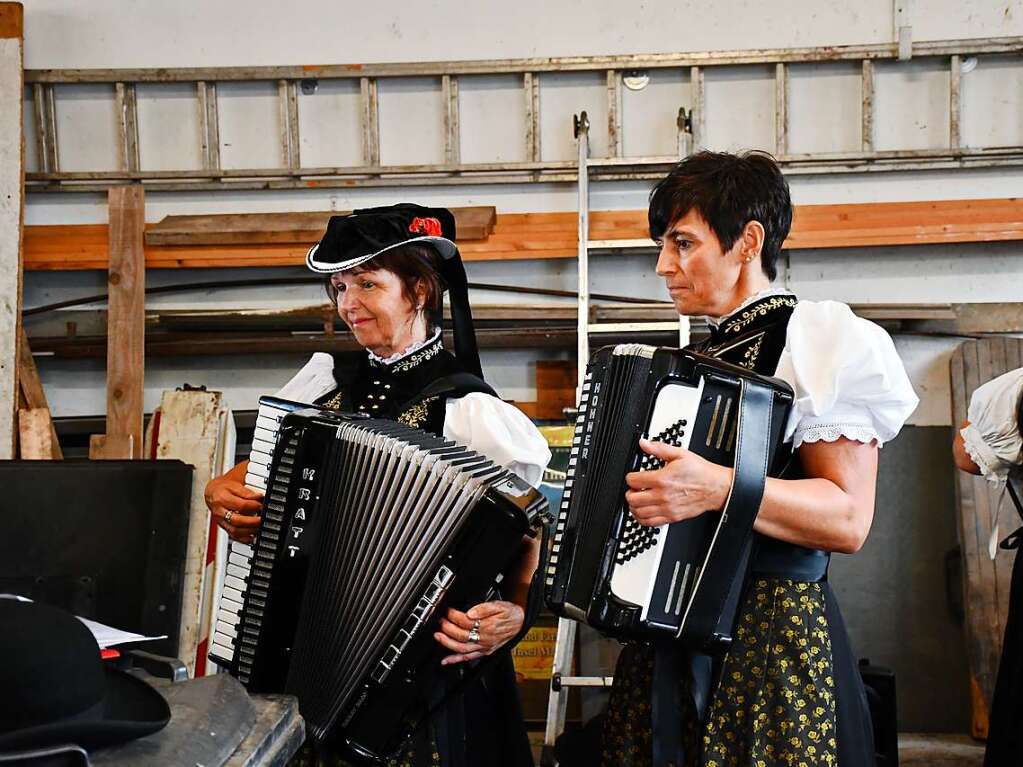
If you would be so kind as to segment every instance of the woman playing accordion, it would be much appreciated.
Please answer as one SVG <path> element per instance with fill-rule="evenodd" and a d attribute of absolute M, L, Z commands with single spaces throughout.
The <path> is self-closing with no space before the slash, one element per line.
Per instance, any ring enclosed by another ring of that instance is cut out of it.
<path fill-rule="evenodd" d="M 651 237 L 661 245 L 657 267 L 680 314 L 707 317 L 712 335 L 695 350 L 788 383 L 796 394 L 785 437 L 793 442 L 796 457 L 782 478 L 769 478 L 756 522 L 751 563 L 739 604 L 731 645 L 725 657 L 679 665 L 677 674 L 658 673 L 655 650 L 644 644 L 628 644 L 621 653 L 601 738 L 603 765 L 838 765 L 856 767 L 875 763 L 870 722 L 864 691 L 827 572 L 829 552 L 855 553 L 865 542 L 873 517 L 878 448 L 896 435 L 918 403 L 890 337 L 878 326 L 854 316 L 846 305 L 832 301 L 808 302 L 770 284 L 793 216 L 788 187 L 772 157 L 758 153 L 736 155 L 701 152 L 680 162 L 652 193 L 649 211 Z M 678 447 L 642 441 L 641 448 L 667 464 L 659 470 L 628 473 L 626 498 L 633 516 L 643 525 L 664 525 L 724 507 L 732 471 Z M 665 709 L 656 703 L 665 686 L 683 705 Z"/>
<path fill-rule="evenodd" d="M 441 436 L 465 446 L 537 486 L 551 455 L 543 438 L 524 414 L 500 400 L 483 380 L 468 302 L 466 276 L 455 243 L 454 219 L 450 211 L 403 204 L 332 217 L 322 240 L 308 252 L 307 267 L 323 276 L 338 313 L 365 351 L 338 355 L 318 353 L 274 396 L 281 398 L 391 420 Z M 441 621 L 435 640 L 450 651 L 442 663 L 450 667 L 446 684 L 458 685 L 466 663 L 502 651 L 486 671 L 443 705 L 429 727 L 419 731 L 395 765 L 522 765 L 533 764 L 518 698 L 508 644 L 532 619 L 524 613 L 539 554 L 539 541 L 524 537 L 519 565 L 504 579 L 501 597 L 462 611 L 451 609 Z M 207 485 L 206 500 L 215 519 L 235 540 L 250 541 L 259 522 L 260 495 L 244 486 L 245 463 Z M 442 295 L 449 290 L 455 340 L 455 355 L 443 349 L 441 329 Z"/>

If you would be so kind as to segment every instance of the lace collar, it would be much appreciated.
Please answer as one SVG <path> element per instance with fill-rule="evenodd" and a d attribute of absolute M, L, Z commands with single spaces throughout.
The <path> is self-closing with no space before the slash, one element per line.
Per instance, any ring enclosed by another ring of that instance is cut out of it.
<path fill-rule="evenodd" d="M 436 328 L 431 336 L 419 342 L 415 342 L 404 350 L 385 358 L 380 357 L 370 350 L 367 350 L 371 365 L 385 367 L 397 372 L 408 370 L 422 362 L 432 358 L 442 350 L 441 328 Z"/>
<path fill-rule="evenodd" d="M 768 288 L 753 295 L 746 299 L 737 307 L 725 316 L 717 318 L 711 317 L 704 317 L 714 335 L 736 333 L 752 324 L 758 319 L 766 317 L 779 308 L 796 306 L 797 300 L 795 296 L 791 291 L 781 288 Z"/>

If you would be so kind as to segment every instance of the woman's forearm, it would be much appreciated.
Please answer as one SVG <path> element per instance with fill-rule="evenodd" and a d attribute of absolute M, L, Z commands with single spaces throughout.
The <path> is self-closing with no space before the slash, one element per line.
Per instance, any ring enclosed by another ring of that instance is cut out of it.
<path fill-rule="evenodd" d="M 755 531 L 770 537 L 810 548 L 853 554 L 864 544 L 872 520 L 873 498 L 869 502 L 869 510 L 857 503 L 857 499 L 830 480 L 817 478 L 812 479 L 788 480 L 769 478 L 760 510 L 754 525 Z"/>
<path fill-rule="evenodd" d="M 860 443 L 842 438 L 837 441 L 804 444 L 799 450 L 799 459 L 807 479 L 788 480 L 769 478 L 760 511 L 754 527 L 759 532 L 774 538 L 808 547 L 851 554 L 859 550 L 865 541 L 872 522 L 875 502 L 878 449 L 875 445 Z"/>

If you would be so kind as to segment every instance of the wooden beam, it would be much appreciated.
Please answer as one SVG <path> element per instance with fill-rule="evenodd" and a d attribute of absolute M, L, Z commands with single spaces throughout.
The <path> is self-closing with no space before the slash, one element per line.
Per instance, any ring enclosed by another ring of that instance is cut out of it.
<path fill-rule="evenodd" d="M 537 399 L 534 406 L 534 417 L 551 420 L 561 420 L 565 418 L 564 409 L 574 407 L 576 403 L 576 363 L 572 360 L 536 360 L 536 389 Z"/>
<path fill-rule="evenodd" d="M 141 452 L 138 443 L 132 435 L 118 435 L 94 434 L 90 436 L 89 449 L 89 460 L 120 460 L 131 457 L 135 452 Z"/>
<path fill-rule="evenodd" d="M 20 337 L 18 371 L 20 393 L 25 409 L 35 411 L 36 415 L 31 416 L 34 429 L 38 428 L 35 421 L 45 416 L 50 433 L 49 442 L 49 451 L 45 458 L 63 459 L 63 455 L 53 423 L 45 394 L 24 328 L 22 328 Z M 25 457 L 25 446 L 23 442 L 21 448 L 22 457 Z M 23 434 L 23 427 L 19 421 L 19 434 Z"/>
<path fill-rule="evenodd" d="M 143 415 L 145 267 L 143 247 L 144 215 L 144 192 L 140 185 L 111 188 L 108 193 L 110 246 L 108 335 L 107 362 L 107 439 L 102 451 L 106 457 L 141 458 Z"/>
<path fill-rule="evenodd" d="M 1023 199 L 1001 199 L 797 206 L 786 249 L 824 249 L 1023 240 Z M 176 233 L 164 229 L 158 237 L 210 237 L 243 240 L 237 244 L 146 245 L 146 263 L 149 268 L 199 268 L 255 266 L 290 266 L 303 264 L 307 249 L 321 235 L 325 217 L 313 228 L 302 229 L 297 216 L 328 216 L 322 214 L 275 214 L 179 217 L 194 220 Z M 485 239 L 464 241 L 459 235 L 461 253 L 466 261 L 576 258 L 576 214 L 572 212 L 499 214 Z M 25 232 L 25 268 L 40 270 L 106 269 L 107 228 L 95 225 L 61 226 L 27 226 Z M 596 240 L 642 240 L 648 238 L 646 210 L 594 211 L 590 217 L 591 237 Z M 196 218 L 220 233 L 196 235 Z M 229 233 L 228 219 L 240 220 L 238 234 Z M 281 216 L 265 230 L 258 219 L 272 220 L 272 216 Z M 149 228 L 148 239 L 154 239 L 152 233 L 171 219 Z M 222 218 L 224 225 L 207 223 Z"/>
<path fill-rule="evenodd" d="M 29 408 L 18 411 L 19 431 L 19 448 L 20 458 L 30 460 L 49 460 L 54 458 L 55 442 L 55 435 L 49 410 L 45 408 Z"/>
<path fill-rule="evenodd" d="M 351 211 L 327 211 L 323 212 L 192 215 L 168 216 L 158 223 L 147 228 L 145 235 L 145 246 L 252 245 L 281 244 L 300 244 L 307 247 L 320 240 L 331 216 L 347 214 Z M 496 219 L 496 209 L 492 206 L 452 208 L 459 241 L 486 239 L 493 230 Z"/>
<path fill-rule="evenodd" d="M 17 365 L 22 295 L 22 244 L 24 188 L 23 125 L 23 8 L 19 2 L 0 2 L 0 104 L 4 105 L 0 112 L 0 459 L 15 458 L 17 431 L 15 417 L 18 401 Z"/>

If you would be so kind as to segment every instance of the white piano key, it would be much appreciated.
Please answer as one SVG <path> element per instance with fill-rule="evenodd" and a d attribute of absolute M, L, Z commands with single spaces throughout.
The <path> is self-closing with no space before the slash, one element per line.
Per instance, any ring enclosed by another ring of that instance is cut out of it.
<path fill-rule="evenodd" d="M 238 591 L 237 589 L 231 588 L 225 585 L 223 592 L 223 598 L 230 600 L 240 605 L 241 605 L 244 600 L 244 596 L 242 592 Z"/>
<path fill-rule="evenodd" d="M 210 654 L 216 655 L 228 661 L 233 660 L 235 653 L 234 649 L 213 642 Z"/>
<path fill-rule="evenodd" d="M 266 465 L 250 462 L 248 466 L 248 474 L 258 476 L 264 479 L 264 480 L 269 477 L 269 469 Z"/>
<path fill-rule="evenodd" d="M 251 567 L 247 566 L 243 568 L 229 561 L 226 570 L 226 575 L 242 579 L 246 579 L 251 571 Z"/>
<path fill-rule="evenodd" d="M 270 440 L 257 439 L 254 437 L 250 456 L 257 453 L 268 455 L 272 455 L 275 447 L 275 442 Z"/>
<path fill-rule="evenodd" d="M 251 555 L 247 555 L 239 551 L 232 551 L 229 555 L 228 564 L 245 571 L 246 576 L 251 569 Z"/>
<path fill-rule="evenodd" d="M 261 402 L 258 407 L 257 415 L 263 415 L 283 417 L 294 410 L 282 407 L 281 407 L 265 402 Z"/>
<path fill-rule="evenodd" d="M 240 614 L 222 607 L 217 614 L 217 623 L 235 627 L 240 621 Z"/>
<path fill-rule="evenodd" d="M 248 470 L 251 471 L 253 466 L 260 466 L 269 467 L 272 462 L 272 454 L 261 454 L 251 453 L 248 466 Z"/>
<path fill-rule="evenodd" d="M 247 584 L 241 579 L 235 576 L 228 575 L 225 579 L 225 586 L 238 590 L 240 593 L 244 593 L 247 589 Z"/>
<path fill-rule="evenodd" d="M 223 646 L 231 646 L 233 637 L 218 632 L 214 634 L 214 638 L 213 639 L 214 643 Z"/>
<path fill-rule="evenodd" d="M 271 429 L 261 428 L 257 426 L 254 430 L 253 437 L 254 441 L 258 441 L 264 443 L 269 443 L 271 446 L 276 444 L 278 428 Z"/>
<path fill-rule="evenodd" d="M 245 480 L 245 484 L 250 487 L 260 490 L 265 491 L 267 486 L 264 478 L 250 472 L 246 474 Z"/>
<path fill-rule="evenodd" d="M 279 429 L 279 419 L 274 418 L 269 416 L 265 416 L 260 414 L 257 418 L 255 426 L 258 429 L 262 429 L 275 432 Z"/>
<path fill-rule="evenodd" d="M 240 614 L 243 607 L 241 596 L 234 590 L 225 589 L 222 596 L 222 607 Z M 228 590 L 234 592 L 233 596 L 228 594 Z"/>

